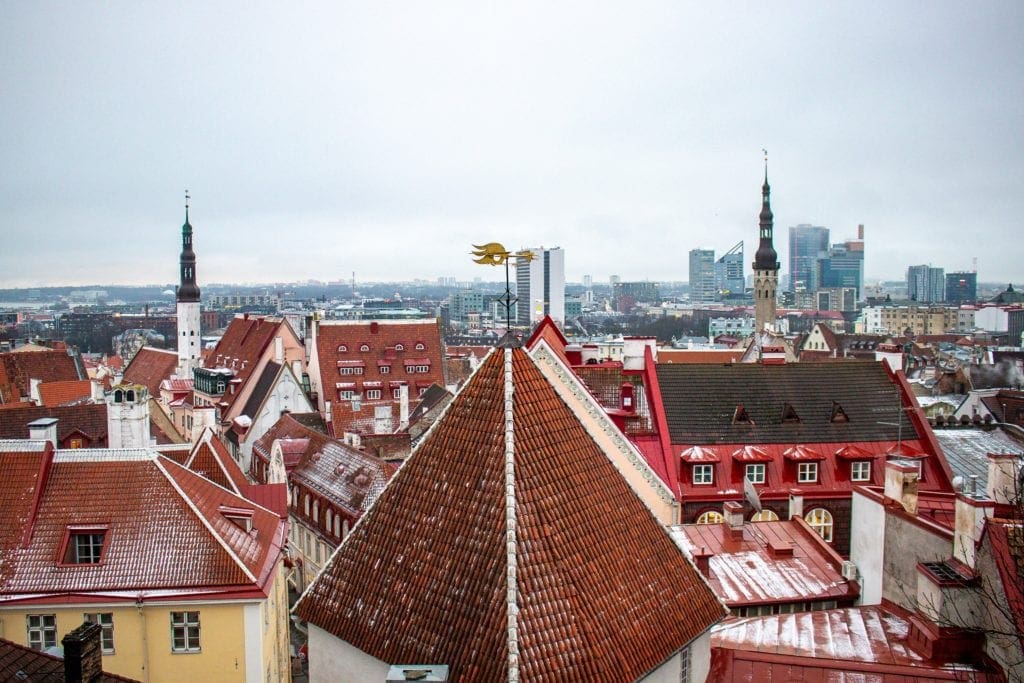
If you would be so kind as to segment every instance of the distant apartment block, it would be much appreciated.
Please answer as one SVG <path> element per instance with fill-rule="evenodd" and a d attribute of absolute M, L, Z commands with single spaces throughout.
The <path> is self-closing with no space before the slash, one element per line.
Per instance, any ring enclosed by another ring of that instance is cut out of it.
<path fill-rule="evenodd" d="M 954 307 L 909 305 L 909 306 L 864 307 L 861 313 L 861 319 L 857 326 L 858 332 L 873 334 L 889 334 L 895 336 L 902 336 L 908 333 L 914 335 L 944 334 L 948 332 L 957 330 L 960 322 L 959 309 Z"/>
<path fill-rule="evenodd" d="M 213 295 L 209 297 L 209 302 L 212 306 L 224 308 L 263 307 L 270 308 L 276 311 L 280 305 L 280 297 L 275 295 L 263 294 L 229 294 L 227 295 Z"/>
<path fill-rule="evenodd" d="M 907 295 L 910 300 L 922 303 L 939 303 L 945 301 L 945 278 L 943 269 L 926 265 L 908 266 L 907 275 Z"/>

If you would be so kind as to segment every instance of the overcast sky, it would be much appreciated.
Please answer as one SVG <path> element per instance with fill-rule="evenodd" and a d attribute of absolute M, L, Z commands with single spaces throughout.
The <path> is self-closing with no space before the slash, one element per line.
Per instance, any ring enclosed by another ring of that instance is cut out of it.
<path fill-rule="evenodd" d="M 714 248 L 719 255 L 743 239 L 748 270 L 756 247 L 763 148 L 768 148 L 777 249 L 787 272 L 788 227 L 802 222 L 828 226 L 837 242 L 866 224 L 866 277 L 902 278 L 909 264 L 930 263 L 950 270 L 969 269 L 977 256 L 979 280 L 1024 281 L 1024 2 L 680 2 L 374 2 L 355 3 L 7 2 L 0 25 L 0 286 L 105 283 L 168 283 L 176 280 L 184 190 L 190 190 L 200 283 L 349 279 L 371 281 L 455 276 L 500 279 L 501 272 L 470 262 L 470 244 L 497 241 L 509 247 L 562 246 L 568 279 L 685 280 L 690 248 Z"/>

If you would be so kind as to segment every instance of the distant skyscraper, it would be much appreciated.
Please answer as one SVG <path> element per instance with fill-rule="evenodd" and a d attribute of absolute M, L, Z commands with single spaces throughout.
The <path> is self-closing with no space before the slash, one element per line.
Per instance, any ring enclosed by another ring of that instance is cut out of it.
<path fill-rule="evenodd" d="M 714 250 L 704 249 L 694 249 L 689 252 L 689 273 L 690 297 L 692 302 L 712 302 L 716 300 L 717 290 L 715 280 L 715 255 Z"/>
<path fill-rule="evenodd" d="M 857 300 L 862 300 L 864 268 L 864 242 L 860 231 L 861 238 L 831 245 L 824 259 L 820 259 L 819 268 L 820 280 L 817 288 L 855 288 Z"/>
<path fill-rule="evenodd" d="M 565 321 L 565 290 L 564 251 L 559 247 L 548 249 L 539 247 L 528 249 L 535 255 L 531 261 L 518 261 L 516 267 L 516 287 L 518 300 L 516 306 L 516 320 L 518 325 L 526 327 L 534 325 L 548 315 L 562 326 Z"/>
<path fill-rule="evenodd" d="M 752 266 L 754 273 L 755 329 L 757 334 L 764 330 L 766 325 L 774 326 L 776 315 L 776 302 L 779 264 L 777 253 L 773 245 L 773 216 L 770 205 L 770 188 L 767 175 L 767 159 L 765 159 L 765 176 L 762 188 L 762 208 L 759 215 L 759 246 Z"/>
<path fill-rule="evenodd" d="M 790 273 L 789 290 L 794 293 L 801 289 L 810 293 L 816 291 L 820 285 L 820 260 L 826 256 L 829 248 L 829 229 L 825 227 L 802 224 L 789 228 L 789 265 Z"/>
<path fill-rule="evenodd" d="M 973 272 L 953 272 L 945 274 L 945 301 L 949 303 L 962 304 L 976 301 L 977 297 L 977 273 Z"/>
<path fill-rule="evenodd" d="M 185 222 L 182 227 L 182 250 L 180 256 L 180 282 L 176 292 L 177 338 L 178 363 L 176 373 L 181 378 L 191 379 L 193 370 L 201 364 L 201 329 L 200 290 L 196 281 L 196 256 L 193 250 L 192 237 L 192 227 L 189 220 L 189 198 L 186 192 L 186 209 Z"/>
<path fill-rule="evenodd" d="M 715 284 L 719 300 L 725 292 L 732 294 L 742 294 L 745 288 L 743 258 L 744 260 L 744 244 L 741 240 L 715 262 Z"/>
<path fill-rule="evenodd" d="M 945 301 L 945 278 L 943 269 L 925 265 L 909 266 L 907 273 L 907 295 L 909 299 L 922 303 L 936 303 Z"/>

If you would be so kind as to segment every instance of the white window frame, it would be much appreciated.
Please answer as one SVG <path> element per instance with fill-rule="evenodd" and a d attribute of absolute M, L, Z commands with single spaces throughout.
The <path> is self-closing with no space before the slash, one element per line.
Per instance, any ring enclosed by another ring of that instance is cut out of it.
<path fill-rule="evenodd" d="M 818 462 L 798 462 L 798 475 L 797 479 L 798 483 L 818 483 Z"/>
<path fill-rule="evenodd" d="M 766 479 L 766 463 L 749 463 L 745 465 L 745 476 L 753 484 L 764 484 Z"/>
<path fill-rule="evenodd" d="M 382 365 L 380 366 L 379 367 L 379 373 L 382 374 L 389 374 L 391 369 L 390 365 Z"/>
<path fill-rule="evenodd" d="M 870 481 L 871 479 L 871 461 L 855 461 L 851 463 L 850 480 L 855 482 Z"/>
<path fill-rule="evenodd" d="M 366 400 L 377 400 L 381 399 L 381 389 L 370 389 L 366 391 Z"/>
<path fill-rule="evenodd" d="M 765 508 L 751 516 L 750 521 L 753 522 L 778 521 L 779 517 L 777 513 L 769 509 Z"/>
<path fill-rule="evenodd" d="M 83 613 L 83 619 L 101 626 L 101 644 L 103 654 L 114 654 L 115 650 L 114 646 L 113 627 L 113 613 Z"/>
<path fill-rule="evenodd" d="M 175 653 L 201 653 L 201 628 L 199 611 L 171 611 L 170 615 L 171 635 L 171 651 Z"/>
<path fill-rule="evenodd" d="M 714 485 L 714 464 L 694 464 L 692 467 L 692 480 L 694 485 Z"/>
<path fill-rule="evenodd" d="M 26 619 L 27 640 L 29 647 L 40 651 L 57 646 L 56 614 L 27 614 Z"/>

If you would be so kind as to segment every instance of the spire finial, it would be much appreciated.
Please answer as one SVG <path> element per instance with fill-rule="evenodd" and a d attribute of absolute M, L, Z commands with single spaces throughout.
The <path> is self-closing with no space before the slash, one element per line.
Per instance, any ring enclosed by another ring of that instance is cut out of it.
<path fill-rule="evenodd" d="M 185 193 L 185 198 L 186 220 L 187 224 L 189 220 L 189 209 L 190 195 L 188 190 L 186 188 Z"/>
<path fill-rule="evenodd" d="M 766 149 L 762 148 L 762 150 L 764 157 L 764 163 L 765 185 L 768 181 L 767 169 L 768 159 L 768 153 Z"/>

